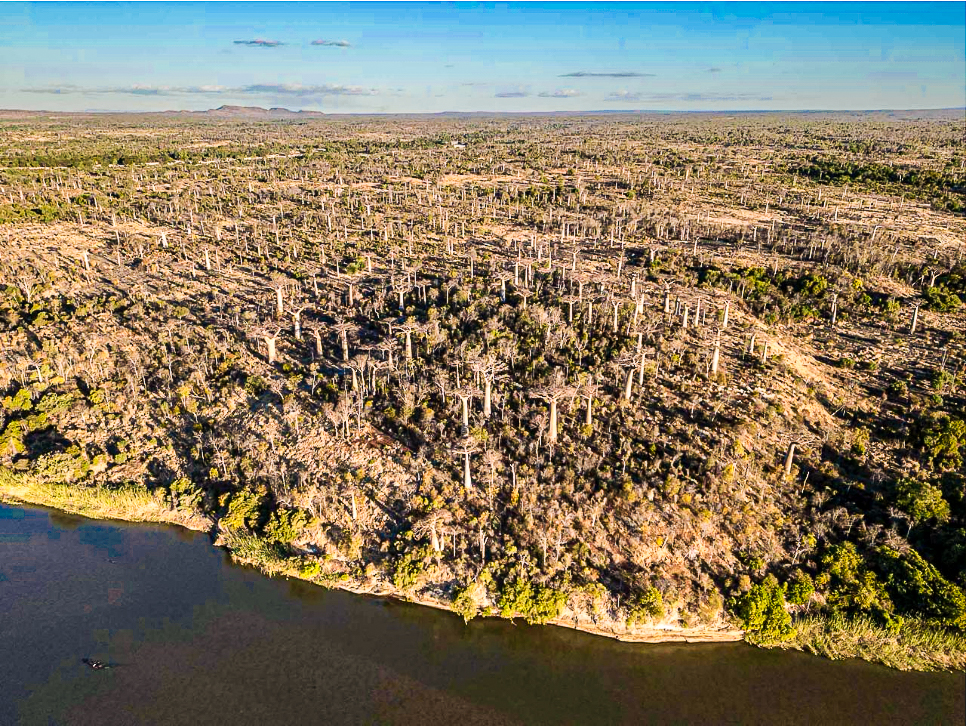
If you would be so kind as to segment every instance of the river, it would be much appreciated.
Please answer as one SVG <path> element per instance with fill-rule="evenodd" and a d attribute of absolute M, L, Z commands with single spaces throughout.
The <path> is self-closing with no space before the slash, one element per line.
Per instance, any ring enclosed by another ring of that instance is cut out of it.
<path fill-rule="evenodd" d="M 965 711 L 965 675 L 904 673 L 859 661 L 833 662 L 799 653 L 761 650 L 739 643 L 688 645 L 627 644 L 555 627 L 538 627 L 480 618 L 467 625 L 457 616 L 428 608 L 319 588 L 297 581 L 270 578 L 234 563 L 204 535 L 169 526 L 94 521 L 37 508 L 0 506 L 0 724 L 355 724 L 359 723 L 478 724 L 891 724 L 963 724 Z M 88 656 L 114 665 L 95 672 L 80 662 Z"/>

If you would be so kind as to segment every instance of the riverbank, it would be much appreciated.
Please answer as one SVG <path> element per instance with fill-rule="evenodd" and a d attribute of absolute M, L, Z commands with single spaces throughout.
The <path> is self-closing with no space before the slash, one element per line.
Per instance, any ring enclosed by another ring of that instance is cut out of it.
<path fill-rule="evenodd" d="M 449 599 L 441 592 L 402 589 L 394 586 L 390 580 L 381 575 L 370 577 L 364 580 L 341 573 L 337 576 L 320 574 L 312 559 L 281 556 L 262 539 L 248 535 L 223 534 L 215 543 L 228 549 L 235 561 L 258 569 L 268 575 L 290 577 L 326 587 L 336 588 L 357 594 L 394 599 L 463 615 L 453 600 Z M 566 605 L 560 616 L 550 618 L 542 623 L 567 628 L 624 642 L 647 643 L 701 643 L 742 641 L 744 632 L 728 626 L 720 628 L 641 624 L 633 625 L 610 618 L 592 618 L 586 613 Z M 502 617 L 498 608 L 492 605 L 484 605 L 472 617 Z"/>
<path fill-rule="evenodd" d="M 171 508 L 145 488 L 133 486 L 123 487 L 109 487 L 95 486 L 75 487 L 39 481 L 24 474 L 15 474 L 5 467 L 0 466 L 0 502 L 40 505 L 95 519 L 112 519 L 133 522 L 145 522 L 173 524 L 197 531 L 208 532 L 213 525 L 213 520 L 200 514 Z"/>
<path fill-rule="evenodd" d="M 210 531 L 213 524 L 209 518 L 169 507 L 148 491 L 140 488 L 73 487 L 25 480 L 0 467 L 0 503 L 44 506 L 95 519 L 112 519 L 120 521 L 171 524 L 202 532 Z M 267 575 L 291 577 L 324 587 L 340 589 L 356 594 L 394 599 L 456 613 L 454 603 L 441 597 L 397 589 L 390 581 L 363 580 L 319 575 L 311 563 L 303 559 L 278 557 L 259 537 L 222 536 L 215 542 L 229 551 L 235 561 L 258 569 Z M 569 612 L 545 623 L 626 642 L 653 643 L 683 643 L 734 642 L 743 640 L 743 631 L 731 628 L 689 628 L 637 626 L 631 627 L 618 621 L 596 622 L 580 614 Z M 500 617 L 498 613 L 483 611 L 480 616 Z"/>
<path fill-rule="evenodd" d="M 547 620 L 548 624 L 631 643 L 698 643 L 746 641 L 759 647 L 798 650 L 834 660 L 858 658 L 905 671 L 965 671 L 963 639 L 914 624 L 894 633 L 867 619 L 858 618 L 849 620 L 819 617 L 806 617 L 795 620 L 793 636 L 782 640 L 760 640 L 735 628 L 681 627 L 669 625 L 633 625 L 610 618 L 595 617 L 566 606 L 561 615 Z M 148 491 L 137 487 L 124 488 L 76 487 L 41 483 L 27 483 L 0 466 L 0 503 L 45 506 L 92 518 L 172 524 L 203 532 L 211 531 L 213 523 L 209 518 L 171 508 Z M 227 549 L 235 561 L 258 569 L 267 575 L 295 578 L 324 587 L 340 589 L 356 594 L 395 599 L 460 614 L 454 602 L 437 593 L 402 590 L 383 578 L 354 579 L 343 572 L 335 576 L 321 573 L 317 563 L 308 557 L 286 557 L 279 554 L 264 539 L 253 536 L 222 533 L 215 543 Z M 496 607 L 483 607 L 477 614 L 484 617 L 502 617 Z"/>

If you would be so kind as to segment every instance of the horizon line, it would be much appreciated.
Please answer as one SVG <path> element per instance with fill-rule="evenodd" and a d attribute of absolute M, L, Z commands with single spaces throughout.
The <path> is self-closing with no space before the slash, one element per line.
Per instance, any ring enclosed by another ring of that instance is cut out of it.
<path fill-rule="evenodd" d="M 767 109 L 612 109 L 607 108 L 587 110 L 524 110 L 516 111 L 484 110 L 409 111 L 394 112 L 384 111 L 350 112 L 330 112 L 311 109 L 291 109 L 284 107 L 245 106 L 234 104 L 224 104 L 220 106 L 202 110 L 170 109 L 159 111 L 95 109 L 68 111 L 37 109 L 0 108 L 0 113 L 75 115 L 154 115 L 177 114 L 203 114 L 234 109 L 296 114 L 308 114 L 330 116 L 434 116 L 459 114 L 468 115 L 491 115 L 508 116 L 531 115 L 553 115 L 644 114 L 648 113 L 663 114 L 679 113 L 684 114 L 754 114 L 777 113 L 864 113 L 938 111 L 967 111 L 967 106 L 912 107 L 902 108 L 801 108 Z"/>

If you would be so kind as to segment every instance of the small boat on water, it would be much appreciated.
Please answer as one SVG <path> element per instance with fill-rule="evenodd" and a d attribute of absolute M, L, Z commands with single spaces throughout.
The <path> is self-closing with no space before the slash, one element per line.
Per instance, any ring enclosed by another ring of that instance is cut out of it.
<path fill-rule="evenodd" d="M 89 658 L 83 658 L 81 662 L 95 670 L 110 668 L 110 666 L 98 660 Z"/>

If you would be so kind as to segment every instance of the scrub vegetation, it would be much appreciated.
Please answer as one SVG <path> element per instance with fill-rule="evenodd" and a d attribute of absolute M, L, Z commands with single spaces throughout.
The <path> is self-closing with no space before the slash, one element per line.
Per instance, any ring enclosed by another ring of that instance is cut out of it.
<path fill-rule="evenodd" d="M 319 118 L 275 121 L 196 115 L 26 115 L 0 119 L 0 495 L 99 516 L 170 521 L 211 529 L 236 557 L 272 573 L 446 607 L 466 618 L 493 615 L 572 627 L 632 640 L 748 638 L 749 642 L 919 669 L 964 669 L 964 118 L 868 114 Z"/>

